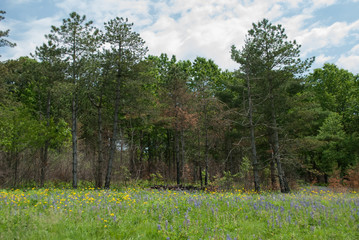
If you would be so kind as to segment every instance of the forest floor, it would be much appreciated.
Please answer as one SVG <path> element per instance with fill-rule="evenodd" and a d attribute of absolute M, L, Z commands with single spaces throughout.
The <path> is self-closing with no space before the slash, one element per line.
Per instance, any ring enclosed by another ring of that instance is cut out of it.
<path fill-rule="evenodd" d="M 48 189 L 0 190 L 0 239 L 359 239 L 359 194 L 355 192 L 345 193 L 335 193 L 326 189 L 318 189 L 306 188 L 292 194 L 246 192 L 242 189 L 224 192 L 185 190 L 168 190 L 129 188 L 122 190 L 96 190 L 92 188 L 76 189 Z"/>

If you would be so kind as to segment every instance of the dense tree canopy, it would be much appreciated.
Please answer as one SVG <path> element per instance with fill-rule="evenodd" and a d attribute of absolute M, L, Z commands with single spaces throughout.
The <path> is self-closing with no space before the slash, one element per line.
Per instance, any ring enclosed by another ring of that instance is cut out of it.
<path fill-rule="evenodd" d="M 109 188 L 111 183 L 125 183 L 132 180 L 148 181 L 153 184 L 166 183 L 209 185 L 228 188 L 235 184 L 258 191 L 269 188 L 287 192 L 299 181 L 326 183 L 339 170 L 341 179 L 345 179 L 350 169 L 358 164 L 358 126 L 359 77 L 332 64 L 325 64 L 322 68 L 309 71 L 314 58 L 302 59 L 300 55 L 300 45 L 294 40 L 288 40 L 282 25 L 273 25 L 266 18 L 252 25 L 240 50 L 233 46 L 228 56 L 238 63 L 238 71 L 221 70 L 213 60 L 199 57 L 193 60 L 179 60 L 164 53 L 159 56 L 147 56 L 148 49 L 140 35 L 133 30 L 133 24 L 124 18 L 116 17 L 104 24 L 102 29 L 95 28 L 85 17 L 73 12 L 59 27 L 52 26 L 50 33 L 46 36 L 47 42 L 37 47 L 33 56 L 0 62 L 0 91 L 0 186 L 16 186 L 30 184 L 45 185 L 47 181 L 58 182 L 71 182 L 75 189 L 81 181 L 88 181 L 98 188 Z M 10 42 L 1 39 L 0 46 L 14 46 Z M 0 32 L 0 38 L 8 36 L 9 30 Z"/>

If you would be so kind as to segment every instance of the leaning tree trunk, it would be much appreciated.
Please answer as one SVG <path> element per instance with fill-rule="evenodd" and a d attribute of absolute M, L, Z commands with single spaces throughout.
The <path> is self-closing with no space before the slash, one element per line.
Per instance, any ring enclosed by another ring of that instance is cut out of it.
<path fill-rule="evenodd" d="M 290 189 L 287 181 L 285 177 L 282 167 L 280 154 L 279 147 L 278 127 L 277 125 L 275 107 L 273 94 L 271 89 L 272 85 L 270 81 L 270 85 L 269 87 L 271 110 L 270 108 L 271 114 L 272 128 L 273 150 L 273 154 L 275 162 L 277 166 L 278 178 L 279 178 L 280 188 L 282 193 L 286 193 L 290 192 Z"/>

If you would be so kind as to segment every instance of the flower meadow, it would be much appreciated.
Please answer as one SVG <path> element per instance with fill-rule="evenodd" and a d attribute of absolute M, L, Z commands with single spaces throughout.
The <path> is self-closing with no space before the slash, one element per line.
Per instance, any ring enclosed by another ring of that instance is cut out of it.
<path fill-rule="evenodd" d="M 78 190 L 64 189 L 46 189 L 0 190 L 0 239 L 359 239 L 359 196 L 356 192 L 348 193 L 335 193 L 327 191 L 316 191 L 304 190 L 291 194 L 265 193 L 259 194 L 237 190 L 229 192 L 152 190 L 144 189 L 129 188 L 122 190 L 96 190 L 92 188 Z"/>

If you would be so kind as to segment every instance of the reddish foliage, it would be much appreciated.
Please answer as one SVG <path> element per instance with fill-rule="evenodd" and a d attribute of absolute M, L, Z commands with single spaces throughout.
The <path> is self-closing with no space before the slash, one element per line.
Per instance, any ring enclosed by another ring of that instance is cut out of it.
<path fill-rule="evenodd" d="M 341 192 L 353 190 L 358 190 L 359 188 L 359 164 L 356 165 L 356 166 L 347 171 L 347 175 L 343 177 L 344 178 L 340 177 L 340 172 L 339 170 L 335 171 L 331 178 L 329 180 L 329 187 L 335 191 Z"/>

